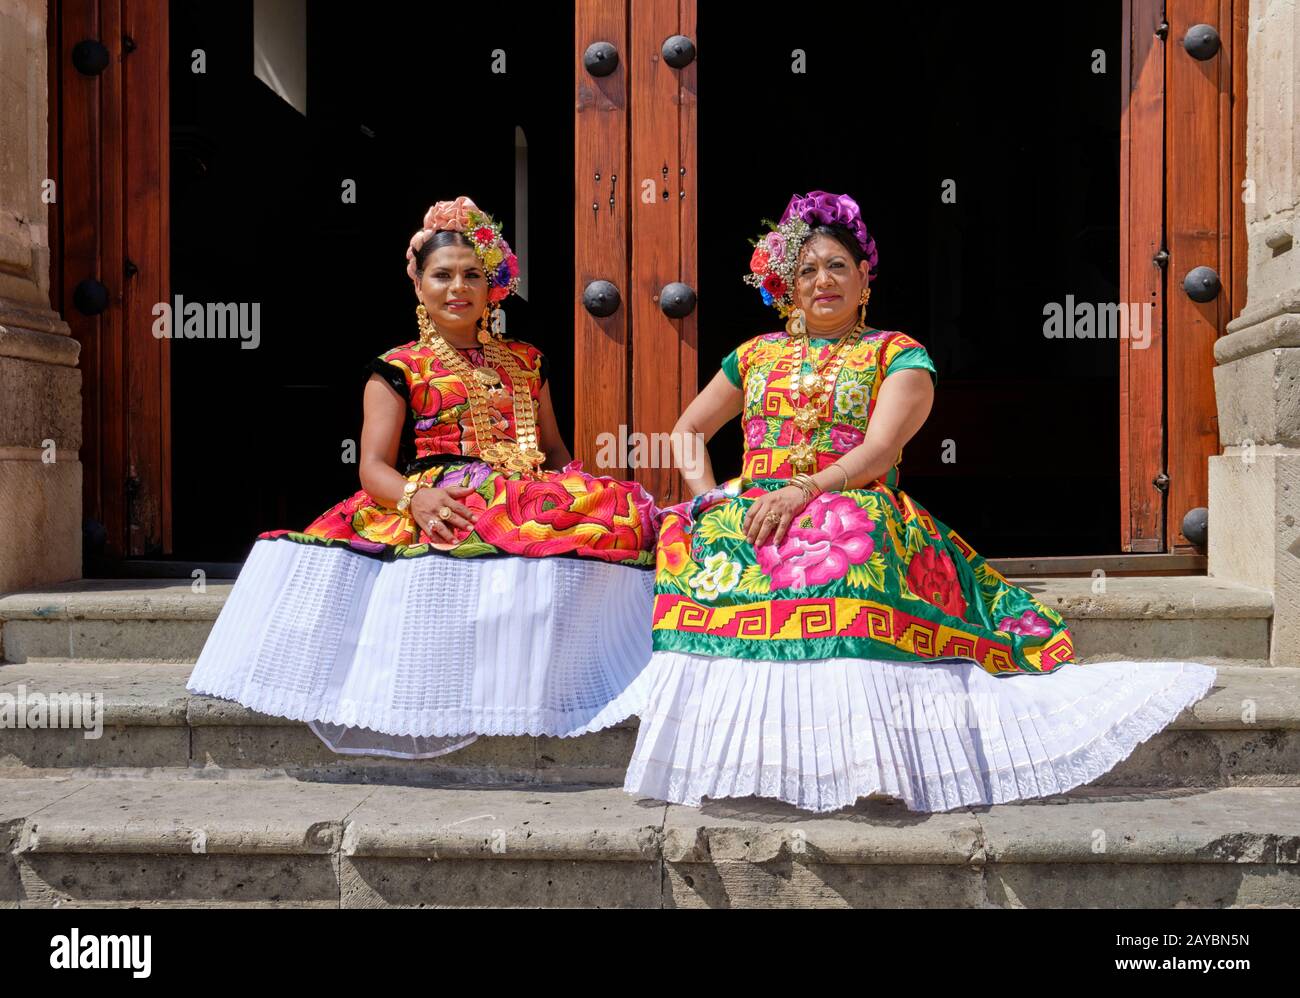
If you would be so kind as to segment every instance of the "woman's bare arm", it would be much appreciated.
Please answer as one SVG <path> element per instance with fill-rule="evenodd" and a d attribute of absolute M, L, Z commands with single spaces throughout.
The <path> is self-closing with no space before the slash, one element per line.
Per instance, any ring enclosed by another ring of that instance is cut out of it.
<path fill-rule="evenodd" d="M 408 480 L 396 468 L 401 432 L 406 416 L 407 402 L 376 372 L 366 383 L 363 398 L 363 425 L 360 444 L 359 475 L 361 486 L 379 504 L 394 508 Z"/>
<path fill-rule="evenodd" d="M 930 413 L 933 403 L 934 387 L 928 370 L 908 368 L 887 376 L 881 384 L 863 441 L 835 462 L 849 474 L 849 484 L 845 486 L 839 470 L 827 469 L 813 476 L 819 487 L 832 490 L 865 486 L 886 474 L 893 466 L 901 450 L 922 426 Z"/>
<path fill-rule="evenodd" d="M 673 428 L 671 441 L 674 463 L 681 473 L 688 490 L 692 496 L 698 495 L 715 486 L 716 481 L 705 443 L 712 438 L 721 427 L 741 413 L 743 406 L 743 394 L 720 369 L 714 377 L 686 408 Z"/>

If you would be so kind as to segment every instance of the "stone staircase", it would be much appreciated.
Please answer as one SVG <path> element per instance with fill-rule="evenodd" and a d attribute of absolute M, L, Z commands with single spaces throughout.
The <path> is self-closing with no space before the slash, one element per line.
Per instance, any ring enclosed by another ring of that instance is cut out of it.
<path fill-rule="evenodd" d="M 88 580 L 0 597 L 0 696 L 93 696 L 103 705 L 99 738 L 80 728 L 20 727 L 0 719 L 0 906 L 571 906 L 1300 906 L 1300 665 L 1269 665 L 1270 594 L 1206 578 L 1110 578 L 1099 594 L 1090 579 L 1016 579 L 1066 616 L 1084 662 L 1116 658 L 1190 659 L 1217 665 L 1220 677 L 1212 693 L 1094 784 L 1055 798 L 927 815 L 878 799 L 823 817 L 763 799 L 725 800 L 690 808 L 633 798 L 620 788 L 636 735 L 635 721 L 580 738 L 485 738 L 442 758 L 412 762 L 331 754 L 304 725 L 185 691 L 185 681 L 232 584 L 212 581 L 198 594 L 184 580 Z"/>

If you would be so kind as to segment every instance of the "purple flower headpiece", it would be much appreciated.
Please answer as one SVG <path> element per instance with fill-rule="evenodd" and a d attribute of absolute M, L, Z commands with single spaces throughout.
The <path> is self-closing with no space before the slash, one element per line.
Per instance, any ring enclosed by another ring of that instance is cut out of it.
<path fill-rule="evenodd" d="M 794 272 L 802 246 L 815 226 L 821 224 L 840 223 L 850 231 L 863 251 L 872 278 L 877 275 L 878 253 L 876 244 L 862 220 L 859 205 L 847 194 L 838 195 L 823 191 L 813 191 L 804 196 L 793 195 L 779 222 L 763 219 L 770 230 L 759 239 L 750 241 L 755 247 L 750 263 L 750 271 L 743 280 L 759 289 L 765 303 L 775 307 L 783 318 L 793 309 Z"/>

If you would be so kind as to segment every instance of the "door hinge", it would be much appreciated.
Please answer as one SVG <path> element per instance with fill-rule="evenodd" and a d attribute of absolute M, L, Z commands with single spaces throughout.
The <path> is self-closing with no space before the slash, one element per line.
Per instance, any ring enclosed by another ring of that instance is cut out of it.
<path fill-rule="evenodd" d="M 1152 258 L 1154 264 L 1162 268 L 1168 267 L 1169 254 L 1167 250 L 1162 248 Z"/>
<path fill-rule="evenodd" d="M 1153 479 L 1153 484 L 1156 489 L 1162 492 L 1162 494 L 1167 494 L 1170 480 L 1166 472 L 1162 471 Z"/>
<path fill-rule="evenodd" d="M 1155 29 L 1155 35 L 1163 41 L 1167 38 L 1169 31 L 1169 25 L 1167 21 L 1162 18 L 1162 21 L 1159 26 Z"/>
<path fill-rule="evenodd" d="M 129 54 L 135 51 L 137 47 L 137 44 L 132 36 L 124 33 L 122 37 L 122 45 L 124 54 Z"/>

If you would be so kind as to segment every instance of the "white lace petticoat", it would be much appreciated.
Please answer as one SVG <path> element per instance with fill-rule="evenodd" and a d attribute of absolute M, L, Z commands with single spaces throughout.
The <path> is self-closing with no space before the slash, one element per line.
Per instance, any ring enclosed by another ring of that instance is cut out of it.
<path fill-rule="evenodd" d="M 633 794 L 697 807 L 704 798 L 763 796 L 818 812 L 834 811 L 873 793 L 901 798 L 912 811 L 941 811 L 968 805 L 985 805 L 1066 792 L 1106 773 L 1210 690 L 1217 672 L 1210 666 L 1183 662 L 1130 662 L 1068 663 L 1049 674 L 992 675 L 972 660 L 956 659 L 917 662 L 853 659 L 762 661 L 658 651 L 637 683 L 645 687 L 637 741 L 623 788 Z"/>
<path fill-rule="evenodd" d="M 281 539 L 256 540 L 186 685 L 191 692 L 230 699 L 263 713 L 304 721 L 336 752 L 422 759 L 468 745 L 477 735 L 576 735 L 620 722 L 640 709 L 632 684 L 651 656 L 652 570 L 570 557 L 456 557 L 437 555 L 383 561 L 348 550 Z"/>

